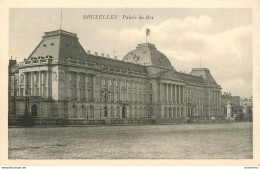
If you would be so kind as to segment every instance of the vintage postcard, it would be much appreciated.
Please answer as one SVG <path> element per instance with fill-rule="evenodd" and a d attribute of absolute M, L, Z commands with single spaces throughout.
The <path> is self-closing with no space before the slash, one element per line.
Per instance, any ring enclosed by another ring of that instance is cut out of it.
<path fill-rule="evenodd" d="M 1 117 L 1 130 L 3 134 L 1 141 L 1 157 L 4 165 L 101 165 L 163 165 L 231 165 L 254 166 L 260 165 L 259 156 L 259 104 L 259 52 L 256 48 L 259 44 L 259 1 L 222 1 L 206 4 L 197 2 L 193 5 L 184 1 L 180 4 L 176 2 L 143 1 L 141 5 L 126 1 L 111 1 L 111 4 L 105 5 L 101 2 L 81 1 L 73 5 L 67 3 L 35 4 L 31 1 L 13 4 L 3 0 L 2 4 L 3 29 L 1 33 L 4 40 L 1 46 L 1 73 L 3 89 L 3 107 Z"/>

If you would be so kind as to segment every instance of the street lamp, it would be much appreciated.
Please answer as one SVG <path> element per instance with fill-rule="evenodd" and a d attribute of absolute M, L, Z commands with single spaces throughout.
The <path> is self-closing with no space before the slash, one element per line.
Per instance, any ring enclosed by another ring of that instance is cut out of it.
<path fill-rule="evenodd" d="M 104 116 L 107 117 L 108 113 L 107 112 L 107 102 L 110 97 L 110 91 L 107 90 L 107 88 L 104 88 L 101 92 L 103 100 L 104 98 L 105 108 L 105 112 Z"/>
<path fill-rule="evenodd" d="M 18 91 L 14 90 L 14 95 L 13 99 L 14 107 L 13 114 L 16 115 L 16 96 L 17 92 Z"/>
<path fill-rule="evenodd" d="M 22 120 L 22 125 L 28 127 L 32 125 L 32 120 L 29 114 L 29 109 L 28 111 L 29 105 L 29 99 L 28 88 L 27 86 L 27 91 L 25 93 L 25 103 L 26 101 L 25 109 L 25 113 Z"/>
<path fill-rule="evenodd" d="M 28 110 L 29 104 L 29 95 L 27 90 L 25 93 L 25 99 L 26 103 L 25 108 L 25 115 L 28 115 L 29 114 Z"/>
<path fill-rule="evenodd" d="M 189 97 L 187 101 L 188 107 L 188 117 L 190 117 L 190 106 L 191 102 Z"/>

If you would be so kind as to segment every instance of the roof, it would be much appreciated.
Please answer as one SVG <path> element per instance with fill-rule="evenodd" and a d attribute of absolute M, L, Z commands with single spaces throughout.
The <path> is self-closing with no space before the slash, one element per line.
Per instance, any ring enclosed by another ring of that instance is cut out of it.
<path fill-rule="evenodd" d="M 191 81 L 201 83 L 203 83 L 202 77 L 197 76 L 190 74 L 189 74 L 178 72 L 178 74 L 182 80 L 187 81 Z"/>
<path fill-rule="evenodd" d="M 124 56 L 123 60 L 129 62 L 144 65 L 154 65 L 166 67 L 171 67 L 171 64 L 167 57 L 164 54 L 157 50 L 154 44 L 146 43 L 142 43 L 144 44 L 138 44 L 138 45 L 135 50 L 133 50 L 126 55 Z"/>
<path fill-rule="evenodd" d="M 69 58 L 73 60 L 77 60 L 86 61 L 93 63 L 97 63 L 97 64 L 106 66 L 115 67 L 121 69 L 137 71 L 147 73 L 147 71 L 145 67 L 141 65 L 126 62 L 114 59 L 98 56 L 86 53 L 86 52 L 79 42 L 78 39 L 77 34 L 72 33 L 62 30 L 55 30 L 57 31 L 45 32 L 42 40 L 36 48 L 29 57 L 28 59 L 50 56 L 54 59 L 58 59 L 62 58 L 66 59 Z"/>
<path fill-rule="evenodd" d="M 204 83 L 215 84 L 217 84 L 213 77 L 212 76 L 209 70 L 210 69 L 204 68 L 193 68 L 191 72 L 192 75 L 201 76 Z"/>
<path fill-rule="evenodd" d="M 93 62 L 94 63 L 99 63 L 97 64 L 111 67 L 115 67 L 121 69 L 139 71 L 137 72 L 142 72 L 147 73 L 147 68 L 146 70 L 145 66 L 140 65 L 126 62 L 123 61 L 110 58 L 103 57 L 99 56 L 92 55 L 90 54 L 86 54 L 85 57 L 81 58 L 82 59 L 85 61 Z"/>
<path fill-rule="evenodd" d="M 169 70 L 171 71 L 164 71 L 159 73 L 158 76 L 158 77 L 163 78 L 174 80 L 177 80 L 182 81 L 183 80 L 179 75 L 179 73 L 174 70 Z"/>

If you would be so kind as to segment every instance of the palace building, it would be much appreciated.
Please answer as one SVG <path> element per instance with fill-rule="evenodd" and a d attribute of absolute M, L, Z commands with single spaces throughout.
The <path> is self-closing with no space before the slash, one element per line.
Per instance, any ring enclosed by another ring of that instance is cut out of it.
<path fill-rule="evenodd" d="M 89 50 L 86 52 L 81 45 L 78 40 L 77 34 L 72 33 L 62 30 L 45 32 L 39 44 L 31 54 L 24 61 L 14 65 L 10 68 L 9 79 L 9 88 L 10 92 L 9 111 L 9 115 L 21 115 L 25 114 L 26 104 L 26 99 L 28 99 L 27 109 L 29 114 L 34 117 L 38 117 L 74 119 L 105 119 L 109 117 L 112 119 L 144 118 L 161 119 L 178 119 L 188 117 L 201 117 L 205 118 L 218 117 L 222 117 L 221 106 L 221 87 L 216 82 L 207 68 L 193 68 L 190 74 L 176 71 L 169 60 L 164 54 L 157 50 L 155 45 L 148 43 L 138 44 L 136 48 L 124 56 L 123 60 L 112 58 L 103 54 L 100 57 L 97 53 L 91 54 Z M 105 98 L 107 103 L 105 108 Z"/>

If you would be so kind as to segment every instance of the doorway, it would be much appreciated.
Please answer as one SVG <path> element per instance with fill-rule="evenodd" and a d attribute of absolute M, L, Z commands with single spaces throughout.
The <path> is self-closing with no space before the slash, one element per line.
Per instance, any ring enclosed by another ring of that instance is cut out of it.
<path fill-rule="evenodd" d="M 125 104 L 122 108 L 122 118 L 126 118 L 126 107 Z"/>
<path fill-rule="evenodd" d="M 35 105 L 32 105 L 31 110 L 31 115 L 34 117 L 38 116 L 37 115 L 37 105 L 33 104 Z"/>

